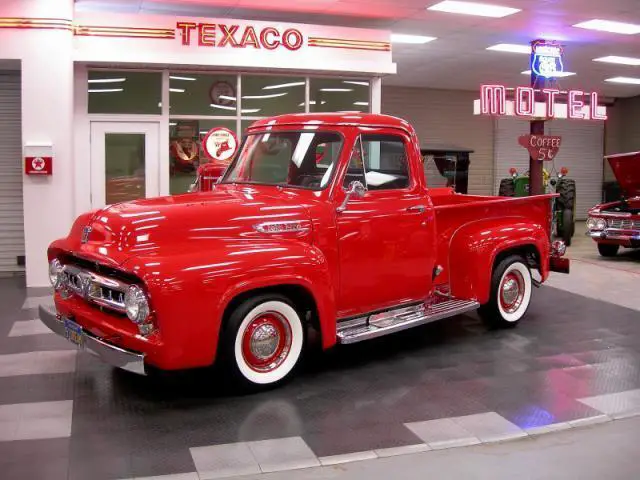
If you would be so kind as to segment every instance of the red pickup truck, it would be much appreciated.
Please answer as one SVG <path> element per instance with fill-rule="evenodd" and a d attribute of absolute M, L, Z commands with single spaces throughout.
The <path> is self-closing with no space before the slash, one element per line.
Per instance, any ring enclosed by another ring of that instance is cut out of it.
<path fill-rule="evenodd" d="M 474 310 L 492 327 L 513 327 L 523 318 L 531 302 L 532 290 L 547 278 L 550 271 L 569 272 L 562 241 L 550 242 L 551 195 L 520 198 L 461 195 L 449 189 L 427 189 L 417 135 L 409 122 L 379 114 L 328 113 L 284 115 L 255 122 L 247 131 L 240 150 L 214 190 L 122 203 L 79 216 L 67 237 L 53 242 L 48 249 L 50 278 L 55 290 L 55 311 L 42 306 L 39 316 L 52 330 L 113 365 L 139 373 L 150 370 L 173 370 L 221 364 L 233 377 L 249 387 L 271 386 L 291 376 L 303 353 L 309 329 L 318 331 L 324 349 L 339 343 L 350 344 Z"/>

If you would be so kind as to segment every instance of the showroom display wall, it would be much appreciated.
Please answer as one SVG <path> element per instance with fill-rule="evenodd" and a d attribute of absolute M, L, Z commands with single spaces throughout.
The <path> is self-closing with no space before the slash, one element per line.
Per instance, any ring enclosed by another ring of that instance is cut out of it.
<path fill-rule="evenodd" d="M 473 101 L 478 97 L 476 92 L 383 86 L 382 93 L 382 112 L 406 118 L 416 129 L 421 145 L 436 144 L 449 144 L 475 151 L 471 155 L 468 192 L 472 194 L 493 195 L 492 184 L 494 176 L 493 165 L 493 119 L 473 115 Z"/>

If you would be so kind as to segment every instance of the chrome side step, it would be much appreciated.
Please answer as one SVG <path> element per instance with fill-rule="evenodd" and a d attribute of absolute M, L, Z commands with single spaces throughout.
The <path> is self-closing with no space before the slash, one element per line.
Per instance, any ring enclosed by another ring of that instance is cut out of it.
<path fill-rule="evenodd" d="M 382 336 L 456 315 L 477 309 L 480 305 L 477 301 L 451 299 L 429 305 L 423 304 L 401 308 L 337 323 L 337 339 L 340 344 L 350 344 Z"/>

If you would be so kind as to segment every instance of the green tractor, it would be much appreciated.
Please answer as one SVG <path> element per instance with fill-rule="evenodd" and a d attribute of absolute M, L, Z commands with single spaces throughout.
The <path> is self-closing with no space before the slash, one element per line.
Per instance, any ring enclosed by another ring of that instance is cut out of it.
<path fill-rule="evenodd" d="M 557 175 L 552 177 L 547 170 L 543 170 L 543 185 L 546 193 L 558 193 L 559 197 L 555 198 L 553 204 L 553 213 L 554 221 L 552 227 L 552 236 L 562 238 L 566 245 L 570 246 L 575 230 L 576 188 L 575 180 L 566 178 L 568 171 L 564 166 Z M 499 196 L 516 197 L 529 196 L 529 173 L 519 174 L 515 168 L 510 168 L 510 177 L 501 180 L 499 188 Z"/>

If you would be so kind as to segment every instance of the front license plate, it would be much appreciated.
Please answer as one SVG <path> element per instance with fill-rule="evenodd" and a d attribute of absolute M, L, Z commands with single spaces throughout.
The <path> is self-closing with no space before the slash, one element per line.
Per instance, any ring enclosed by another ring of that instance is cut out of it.
<path fill-rule="evenodd" d="M 65 335 L 68 340 L 82 348 L 83 342 L 84 337 L 81 326 L 71 320 L 65 319 L 64 321 L 65 331 Z"/>

